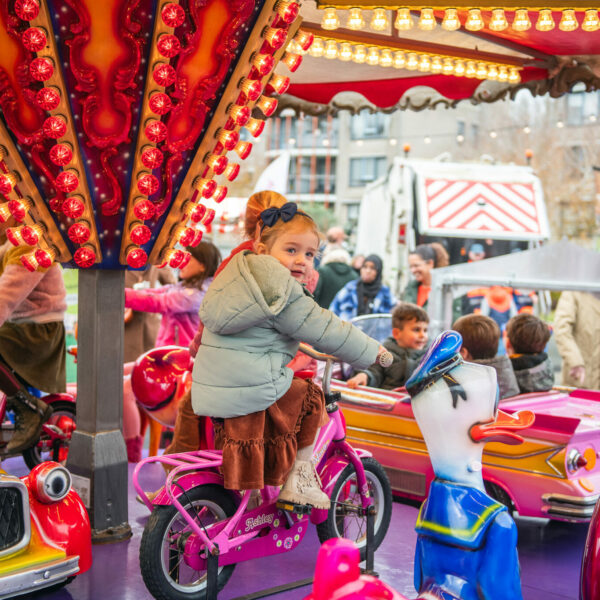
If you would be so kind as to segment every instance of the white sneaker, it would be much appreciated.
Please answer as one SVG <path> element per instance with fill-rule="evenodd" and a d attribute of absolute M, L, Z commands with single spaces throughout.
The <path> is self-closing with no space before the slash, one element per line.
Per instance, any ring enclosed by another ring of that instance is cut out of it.
<path fill-rule="evenodd" d="M 309 505 L 315 508 L 326 510 L 330 508 L 330 498 L 322 491 L 320 480 L 313 464 L 311 461 L 296 461 L 279 495 L 278 500 L 295 504 L 304 505 Z"/>

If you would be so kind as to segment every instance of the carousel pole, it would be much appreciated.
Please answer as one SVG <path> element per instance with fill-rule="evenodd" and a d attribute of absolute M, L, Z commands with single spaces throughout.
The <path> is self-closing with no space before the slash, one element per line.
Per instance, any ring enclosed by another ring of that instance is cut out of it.
<path fill-rule="evenodd" d="M 81 270 L 79 274 L 78 293 L 78 321 L 79 325 L 77 382 L 78 386 L 77 409 L 77 428 L 72 437 L 67 466 L 73 475 L 74 486 L 82 498 L 90 516 L 92 528 L 92 540 L 97 543 L 117 542 L 131 537 L 127 506 L 128 472 L 126 449 L 122 434 L 123 354 L 124 270 Z"/>

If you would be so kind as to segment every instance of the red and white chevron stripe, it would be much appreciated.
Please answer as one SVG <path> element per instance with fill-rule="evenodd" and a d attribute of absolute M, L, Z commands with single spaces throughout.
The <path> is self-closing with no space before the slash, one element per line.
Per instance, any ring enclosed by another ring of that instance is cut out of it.
<path fill-rule="evenodd" d="M 425 178 L 425 186 L 427 215 L 430 227 L 444 229 L 487 230 L 491 232 L 522 232 L 528 234 L 539 234 L 541 231 L 533 183 L 509 183 L 435 179 Z"/>

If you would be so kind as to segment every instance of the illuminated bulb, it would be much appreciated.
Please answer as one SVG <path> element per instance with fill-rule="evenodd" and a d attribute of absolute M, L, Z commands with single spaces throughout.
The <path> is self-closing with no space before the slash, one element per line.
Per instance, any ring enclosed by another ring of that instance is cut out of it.
<path fill-rule="evenodd" d="M 211 199 L 217 203 L 219 203 L 223 201 L 227 195 L 228 189 L 226 186 L 218 186 L 214 193 L 211 197 Z"/>
<path fill-rule="evenodd" d="M 595 31 L 599 29 L 600 23 L 597 9 L 590 9 L 585 11 L 584 19 L 582 23 L 582 29 L 587 32 L 591 32 Z"/>
<path fill-rule="evenodd" d="M 484 24 L 481 13 L 480 9 L 469 9 L 467 21 L 465 23 L 465 28 L 470 31 L 477 31 L 481 30 L 484 26 Z"/>
<path fill-rule="evenodd" d="M 11 216 L 10 210 L 8 208 L 8 203 L 5 203 L 0 205 L 0 223 L 6 223 L 6 222 Z"/>
<path fill-rule="evenodd" d="M 34 80 L 41 82 L 46 81 L 51 78 L 54 72 L 54 64 L 49 58 L 41 57 L 32 60 L 29 67 L 29 73 Z"/>
<path fill-rule="evenodd" d="M 314 57 L 320 57 L 324 54 L 325 48 L 322 38 L 315 38 L 313 43 L 309 50 L 309 54 Z"/>
<path fill-rule="evenodd" d="M 185 255 L 184 251 L 176 249 L 170 249 L 166 255 L 166 261 L 170 267 L 175 268 L 180 268 L 185 260 Z"/>
<path fill-rule="evenodd" d="M 179 39 L 175 35 L 169 34 L 163 34 L 158 38 L 157 45 L 157 49 L 159 53 L 163 56 L 167 58 L 171 58 L 177 55 L 181 50 L 181 45 Z"/>
<path fill-rule="evenodd" d="M 264 76 L 270 72 L 273 68 L 275 63 L 274 58 L 271 54 L 260 53 L 257 54 L 252 63 L 253 66 L 259 74 L 260 76 Z"/>
<path fill-rule="evenodd" d="M 226 156 L 220 155 L 211 154 L 206 161 L 208 166 L 213 170 L 216 175 L 222 174 L 225 170 L 228 164 L 228 160 Z"/>
<path fill-rule="evenodd" d="M 147 262 L 148 257 L 146 252 L 141 248 L 130 247 L 127 252 L 126 259 L 127 263 L 130 267 L 135 269 L 143 267 Z"/>
<path fill-rule="evenodd" d="M 552 15 L 552 11 L 548 9 L 540 10 L 536 24 L 536 29 L 540 31 L 550 31 L 555 28 L 555 23 Z"/>
<path fill-rule="evenodd" d="M 518 83 L 522 80 L 521 79 L 519 72 L 516 68 L 510 68 L 509 70 L 508 81 L 509 83 L 514 84 Z"/>
<path fill-rule="evenodd" d="M 273 74 L 270 79 L 268 83 L 267 94 L 272 90 L 276 94 L 280 95 L 285 93 L 289 87 L 291 78 L 277 74 Z M 246 123 L 241 123 L 242 126 Z"/>
<path fill-rule="evenodd" d="M 265 96 L 261 96 L 256 105 L 263 113 L 267 117 L 273 115 L 277 108 L 278 103 L 277 99 L 270 97 Z M 233 149 L 234 145 L 233 147 L 227 149 Z M 237 145 L 237 139 L 236 142 Z"/>
<path fill-rule="evenodd" d="M 355 30 L 360 30 L 364 28 L 366 24 L 364 19 L 360 8 L 350 8 L 348 19 L 346 25 L 348 29 Z"/>
<path fill-rule="evenodd" d="M 201 223 L 207 227 L 211 225 L 216 215 L 216 212 L 212 209 L 207 209 L 204 217 Z"/>
<path fill-rule="evenodd" d="M 181 229 L 180 233 L 176 236 L 179 243 L 185 247 L 196 247 L 200 242 L 202 238 L 202 231 L 196 229 L 192 227 L 186 227 Z"/>
<path fill-rule="evenodd" d="M 355 63 L 361 64 L 366 61 L 367 53 L 366 48 L 362 45 L 358 45 L 354 47 L 354 51 L 352 59 Z"/>
<path fill-rule="evenodd" d="M 321 28 L 327 30 L 334 30 L 340 27 L 340 23 L 339 18 L 335 9 L 336 8 L 326 8 L 324 11 L 323 18 L 321 24 Z"/>
<path fill-rule="evenodd" d="M 233 131 L 221 129 L 220 128 L 217 132 L 216 138 L 220 144 L 222 144 L 223 148 L 228 151 L 233 150 L 237 144 L 239 140 L 239 134 L 237 131 Z"/>
<path fill-rule="evenodd" d="M 159 63 L 154 67 L 153 72 L 153 78 L 155 82 L 160 86 L 164 87 L 168 87 L 176 81 L 177 77 L 176 72 L 174 68 L 168 64 Z"/>
<path fill-rule="evenodd" d="M 38 265 L 37 261 L 35 258 L 35 253 L 31 253 L 20 256 L 20 260 L 22 264 L 28 271 L 33 272 L 37 269 Z"/>
<path fill-rule="evenodd" d="M 36 103 L 42 110 L 49 111 L 56 109 L 60 103 L 60 94 L 55 88 L 51 87 L 45 87 L 36 92 Z"/>
<path fill-rule="evenodd" d="M 434 14 L 433 9 L 429 8 L 422 8 L 420 18 L 418 22 L 418 28 L 424 31 L 430 31 L 436 28 L 437 23 Z"/>
<path fill-rule="evenodd" d="M 75 195 L 64 200 L 61 206 L 61 210 L 67 218 L 76 219 L 82 216 L 85 210 L 85 205 L 83 200 L 81 196 Z"/>
<path fill-rule="evenodd" d="M 26 21 L 30 21 L 35 19 L 39 15 L 40 7 L 38 0 L 17 0 L 14 4 L 14 8 L 16 13 L 21 20 Z"/>
<path fill-rule="evenodd" d="M 23 243 L 23 239 L 21 233 L 22 227 L 13 227 L 6 229 L 5 233 L 8 240 L 13 246 L 17 247 Z"/>
<path fill-rule="evenodd" d="M 35 259 L 40 267 L 45 268 L 50 268 L 54 261 L 56 254 L 52 249 L 43 250 L 45 249 L 39 249 L 34 252 Z"/>
<path fill-rule="evenodd" d="M 224 172 L 224 176 L 226 177 L 228 181 L 234 181 L 237 177 L 239 173 L 240 169 L 240 165 L 236 163 L 229 163 Z"/>
<path fill-rule="evenodd" d="M 575 15 L 575 11 L 571 9 L 566 9 L 568 10 L 563 10 L 561 20 L 559 24 L 559 28 L 563 31 L 574 31 L 578 26 L 578 22 Z"/>
<path fill-rule="evenodd" d="M 517 9 L 515 13 L 514 19 L 512 23 L 512 29 L 516 31 L 528 31 L 531 27 L 531 22 L 528 15 L 528 11 L 525 9 Z"/>
<path fill-rule="evenodd" d="M 68 237 L 72 242 L 80 245 L 85 243 L 90 239 L 91 233 L 89 222 L 85 220 L 82 220 L 77 222 L 70 226 L 67 232 Z"/>
<path fill-rule="evenodd" d="M 23 240 L 27 245 L 32 246 L 36 246 L 40 241 L 43 235 L 45 228 L 38 224 L 30 226 L 23 226 L 21 229 L 21 236 Z"/>
<path fill-rule="evenodd" d="M 499 68 L 498 77 L 498 81 L 503 82 L 507 82 L 508 80 L 508 70 L 506 66 L 500 66 Z"/>
<path fill-rule="evenodd" d="M 245 160 L 249 155 L 252 149 L 252 144 L 247 141 L 239 141 L 234 150 L 242 160 Z"/>
<path fill-rule="evenodd" d="M 138 198 L 134 204 L 133 211 L 136 218 L 142 221 L 150 219 L 155 215 L 156 211 L 155 207 L 153 203 L 147 199 L 143 198 Z"/>
<path fill-rule="evenodd" d="M 43 123 L 43 131 L 46 136 L 51 139 L 58 139 L 62 137 L 66 134 L 67 130 L 67 124 L 64 118 L 57 116 L 51 116 L 46 119 Z"/>
<path fill-rule="evenodd" d="M 406 59 L 404 53 L 400 51 L 396 51 L 395 53 L 394 51 L 394 59 L 393 64 L 394 68 L 395 68 L 399 69 L 404 67 L 406 63 Z"/>
<path fill-rule="evenodd" d="M 161 16 L 163 23 L 169 27 L 176 28 L 183 24 L 185 20 L 185 12 L 182 6 L 178 4 L 174 3 L 168 3 L 164 5 L 161 11 Z"/>
<path fill-rule="evenodd" d="M 22 42 L 26 49 L 32 52 L 38 52 L 45 48 L 47 43 L 45 32 L 41 28 L 35 27 L 30 27 L 24 31 L 21 37 Z"/>
<path fill-rule="evenodd" d="M 73 258 L 76 264 L 81 268 L 91 268 L 96 261 L 96 254 L 94 249 L 91 245 L 87 244 L 79 248 L 74 252 Z"/>
<path fill-rule="evenodd" d="M 435 74 L 438 74 L 442 72 L 443 67 L 441 58 L 439 56 L 435 56 L 432 58 L 431 65 L 431 72 Z"/>
<path fill-rule="evenodd" d="M 245 127 L 251 134 L 255 138 L 259 137 L 263 131 L 265 126 L 265 121 L 261 120 L 262 119 L 251 118 L 248 122 Z"/>
<path fill-rule="evenodd" d="M 295 20 L 297 16 L 299 11 L 299 7 L 298 3 L 291 1 L 279 0 L 275 5 L 275 10 L 279 16 L 283 19 L 285 23 L 291 23 Z"/>
<path fill-rule="evenodd" d="M 265 40 L 274 51 L 280 48 L 284 45 L 287 38 L 287 29 L 269 27 L 264 36 Z"/>
<path fill-rule="evenodd" d="M 379 61 L 379 65 L 382 67 L 391 67 L 393 63 L 393 60 L 392 53 L 389 49 L 385 49 L 381 51 L 381 53 Z"/>
<path fill-rule="evenodd" d="M 156 148 L 148 145 L 142 148 L 141 161 L 143 165 L 147 168 L 152 170 L 158 168 L 162 164 L 164 157 L 163 152 Z"/>
<path fill-rule="evenodd" d="M 134 222 L 130 229 L 130 238 L 133 243 L 140 246 L 145 244 L 151 239 L 152 233 L 149 227 L 141 223 L 136 223 Z"/>
<path fill-rule="evenodd" d="M 244 126 L 248 121 L 250 117 L 251 112 L 249 107 L 236 104 L 232 104 L 228 111 L 229 116 L 233 119 L 235 125 L 240 126 Z"/>
<path fill-rule="evenodd" d="M 421 56 L 419 60 L 418 70 L 422 72 L 427 72 L 430 70 L 431 64 L 431 60 L 429 56 L 427 55 L 421 55 Z"/>
<path fill-rule="evenodd" d="M 202 220 L 205 215 L 207 209 L 205 205 L 200 204 L 196 204 L 189 213 L 189 217 L 193 222 L 198 223 Z"/>
<path fill-rule="evenodd" d="M 352 47 L 350 43 L 345 42 L 340 45 L 339 55 L 339 59 L 342 61 L 346 62 L 351 60 L 352 58 Z"/>
<path fill-rule="evenodd" d="M 450 31 L 455 31 L 459 29 L 461 25 L 460 22 L 457 9 L 451 8 L 445 10 L 444 17 L 441 25 L 443 29 Z"/>
<path fill-rule="evenodd" d="M 151 142 L 155 143 L 159 143 L 165 140 L 167 136 L 168 131 L 166 125 L 158 120 L 152 119 L 147 122 L 144 131 L 146 136 Z"/>
<path fill-rule="evenodd" d="M 149 106 L 150 110 L 156 114 L 161 115 L 167 114 L 172 108 L 172 102 L 170 98 L 167 94 L 160 92 L 155 92 L 150 96 L 149 101 Z"/>
<path fill-rule="evenodd" d="M 157 192 L 159 188 L 160 184 L 158 178 L 150 173 L 144 173 L 138 178 L 137 183 L 137 187 L 140 193 L 149 196 Z"/>
<path fill-rule="evenodd" d="M 79 179 L 77 171 L 70 169 L 58 174 L 55 180 L 56 186 L 58 189 L 65 193 L 69 193 L 74 191 L 79 185 Z"/>
<path fill-rule="evenodd" d="M 69 144 L 59 143 L 61 144 L 56 144 L 50 149 L 49 156 L 51 161 L 58 166 L 64 166 L 71 162 L 73 155 L 72 149 Z"/>
<path fill-rule="evenodd" d="M 462 77 L 465 73 L 465 69 L 466 69 L 464 61 L 460 60 L 455 60 L 454 63 L 454 72 L 453 70 L 454 75 Z"/>
<path fill-rule="evenodd" d="M 492 16 L 490 20 L 489 25 L 490 30 L 495 31 L 501 31 L 505 30 L 508 26 L 508 22 L 503 9 L 494 9 L 492 12 Z"/>
<path fill-rule="evenodd" d="M 466 65 L 465 76 L 468 78 L 474 78 L 476 75 L 477 70 L 476 65 L 474 61 L 467 61 Z"/>
<path fill-rule="evenodd" d="M 332 40 L 328 40 L 326 43 L 324 55 L 326 59 L 336 59 L 339 53 L 337 43 Z"/>
<path fill-rule="evenodd" d="M 442 73 L 445 75 L 452 75 L 454 72 L 454 64 L 452 59 L 448 58 L 444 58 L 443 61 L 442 69 Z"/>
<path fill-rule="evenodd" d="M 412 17 L 410 13 L 410 9 L 406 8 L 402 8 L 398 9 L 397 14 L 395 21 L 394 26 L 398 31 L 406 31 L 412 29 L 413 25 Z"/>
<path fill-rule="evenodd" d="M 196 188 L 203 198 L 210 198 L 213 194 L 217 188 L 217 184 L 214 180 L 205 178 L 201 178 L 195 185 Z"/>
<path fill-rule="evenodd" d="M 371 47 L 368 52 L 367 54 L 366 61 L 368 65 L 374 66 L 378 65 L 379 61 L 379 52 L 377 48 L 373 47 Z"/>
<path fill-rule="evenodd" d="M 487 70 L 487 79 L 494 80 L 498 79 L 499 72 L 496 66 L 494 65 L 490 65 Z"/>
<path fill-rule="evenodd" d="M 281 60 L 281 62 L 285 64 L 291 72 L 295 72 L 298 68 L 302 62 L 302 56 L 294 53 L 286 52 Z"/>
<path fill-rule="evenodd" d="M 240 84 L 240 89 L 249 101 L 253 101 L 257 100 L 260 96 L 262 92 L 263 88 L 262 84 L 260 80 L 243 79 Z"/>
<path fill-rule="evenodd" d="M 12 174 L 7 174 L 3 175 L 0 175 L 0 193 L 4 195 L 10 194 L 16 182 L 16 177 Z"/>
<path fill-rule="evenodd" d="M 407 56 L 406 64 L 406 68 L 409 70 L 416 70 L 418 67 L 419 62 L 418 60 L 418 56 L 414 53 L 409 53 Z"/>
<path fill-rule="evenodd" d="M 485 79 L 487 76 L 487 66 L 483 63 L 478 63 L 477 68 L 476 74 L 475 76 L 479 79 Z"/>
<path fill-rule="evenodd" d="M 376 8 L 378 9 L 373 10 L 372 17 L 369 25 L 372 30 L 377 31 L 382 31 L 386 30 L 389 26 L 389 21 L 387 15 L 387 10 L 380 8 Z"/>
<path fill-rule="evenodd" d="M 303 51 L 307 51 L 313 43 L 314 39 L 314 35 L 306 31 L 299 29 L 294 37 L 294 42 L 299 45 L 299 46 Z"/>

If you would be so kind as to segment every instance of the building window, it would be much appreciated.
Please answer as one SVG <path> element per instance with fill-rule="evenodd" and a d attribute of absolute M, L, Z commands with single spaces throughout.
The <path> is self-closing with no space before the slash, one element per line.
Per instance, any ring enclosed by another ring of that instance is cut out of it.
<path fill-rule="evenodd" d="M 277 150 L 300 148 L 314 148 L 337 147 L 338 139 L 338 119 L 326 116 L 316 117 L 307 117 L 300 119 L 294 116 L 280 117 L 270 120 L 270 149 Z"/>
<path fill-rule="evenodd" d="M 371 113 L 367 111 L 363 111 L 351 118 L 351 139 L 355 140 L 366 139 L 371 139 L 388 137 L 389 130 L 390 116 L 382 113 Z"/>
<path fill-rule="evenodd" d="M 349 187 L 359 187 L 364 186 L 369 183 L 384 175 L 386 169 L 387 161 L 386 157 L 363 157 L 359 158 L 352 158 L 350 161 L 350 176 Z"/>
<path fill-rule="evenodd" d="M 598 115 L 600 94 L 596 93 L 588 93 L 584 92 L 571 93 L 567 94 L 567 124 L 573 126 L 578 126 L 583 125 L 592 120 L 596 119 Z"/>
<path fill-rule="evenodd" d="M 288 182 L 288 192 L 300 194 L 335 194 L 336 158 L 331 156 L 300 156 L 291 158 Z"/>
<path fill-rule="evenodd" d="M 476 141 L 478 140 L 479 136 L 479 127 L 478 125 L 473 123 L 472 125 L 471 123 L 471 131 L 472 139 Z"/>

